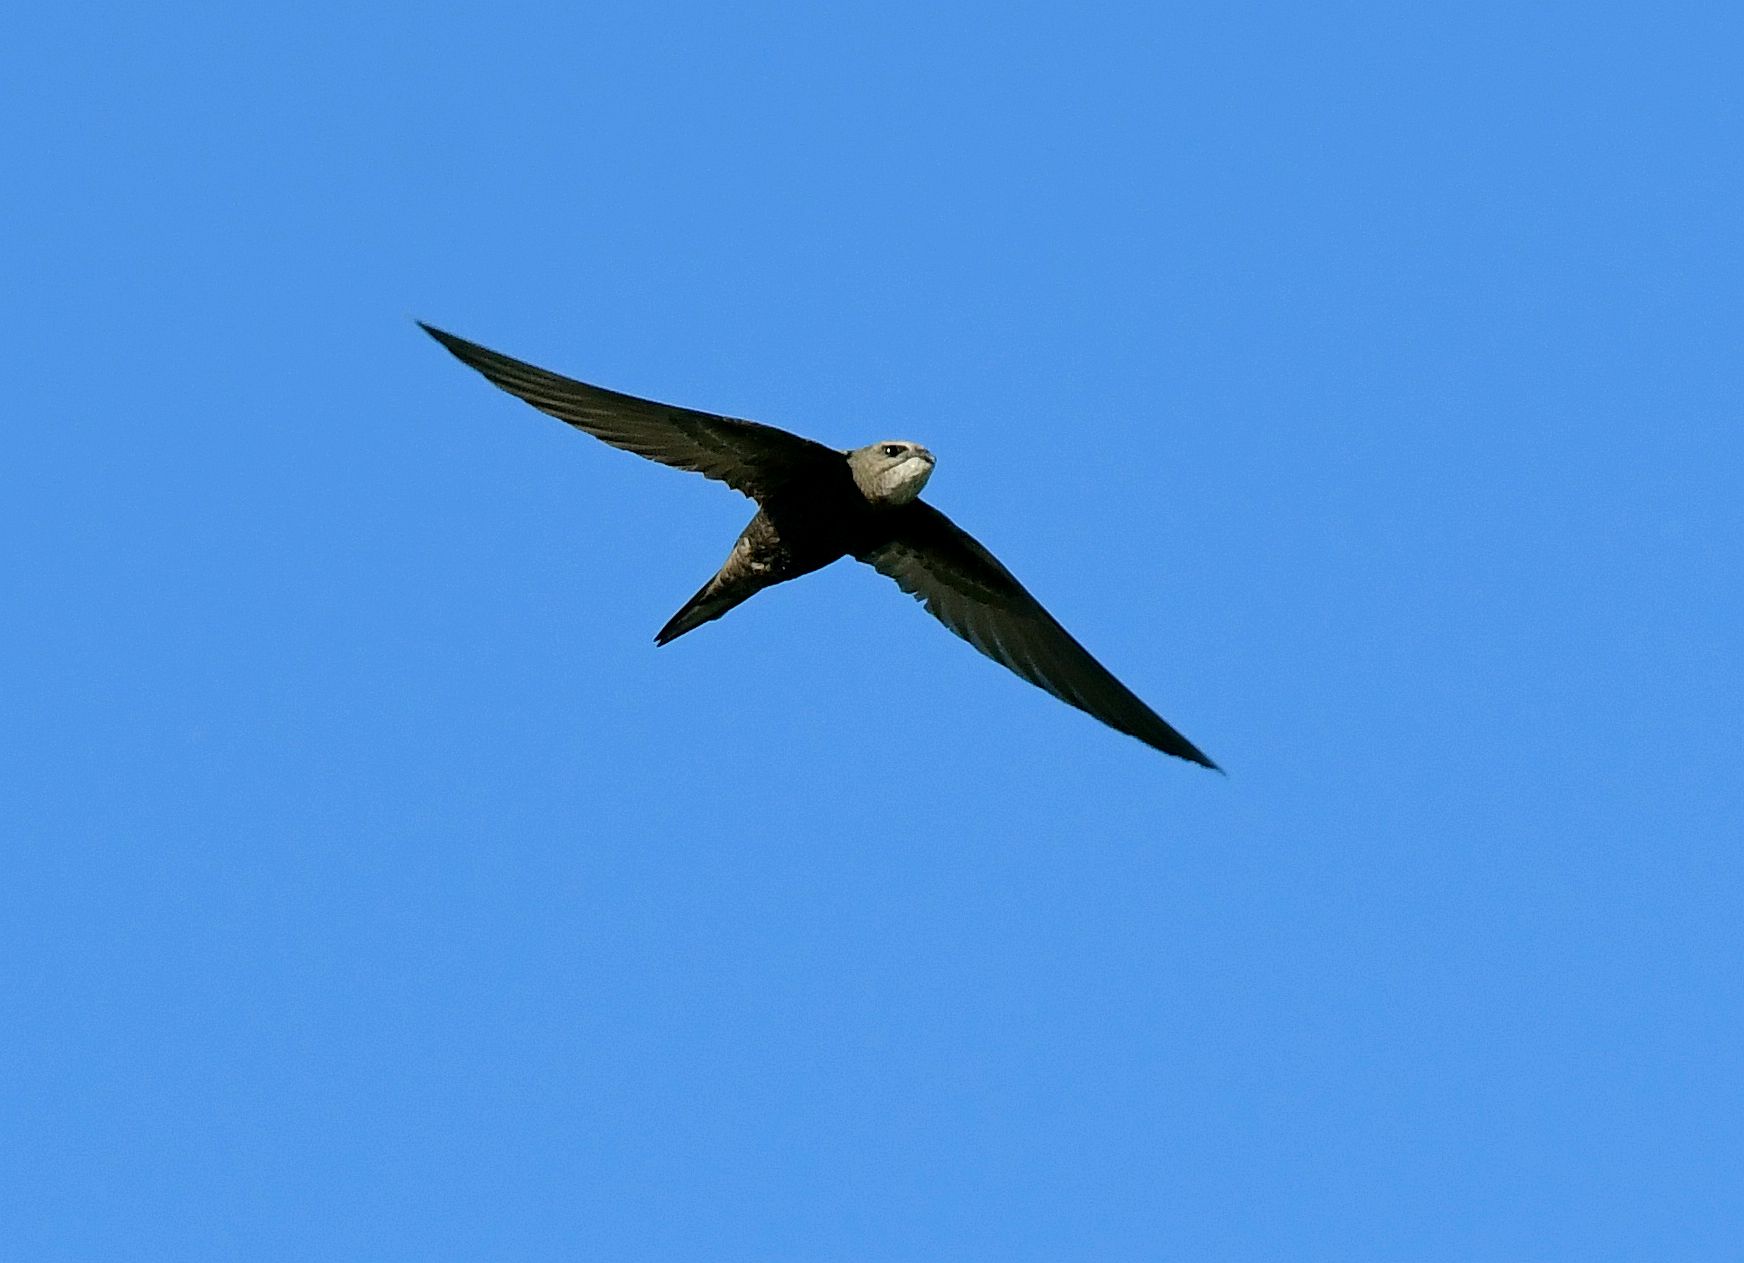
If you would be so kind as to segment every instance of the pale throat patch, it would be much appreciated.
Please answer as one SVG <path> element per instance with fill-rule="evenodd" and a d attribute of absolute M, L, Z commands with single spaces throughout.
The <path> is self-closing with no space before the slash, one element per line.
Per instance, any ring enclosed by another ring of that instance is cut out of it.
<path fill-rule="evenodd" d="M 906 504 L 917 497 L 929 479 L 933 468 L 933 463 L 918 456 L 909 456 L 878 475 L 878 498 L 884 502 L 897 505 Z"/>

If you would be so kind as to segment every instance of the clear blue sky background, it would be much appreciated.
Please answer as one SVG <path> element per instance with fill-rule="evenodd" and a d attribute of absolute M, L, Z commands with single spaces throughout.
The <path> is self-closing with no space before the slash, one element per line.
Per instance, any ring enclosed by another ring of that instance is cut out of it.
<path fill-rule="evenodd" d="M 1744 1243 L 1743 872 L 1741 26 L 1736 5 L 666 6 L 316 4 L 31 6 L 8 19 L 3 133 L 5 719 L 0 767 L 0 1253 L 15 1259 L 1736 1259 Z M 1222 780 L 1107 731 L 981 659 L 870 570 L 838 565 L 657 652 L 651 635 L 719 562 L 750 507 L 722 487 L 609 450 L 489 389 L 415 329 L 414 316 L 602 384 L 785 425 L 843 446 L 902 435 L 941 454 L 928 497 L 985 541 L 1106 662 L 1231 771 Z"/>

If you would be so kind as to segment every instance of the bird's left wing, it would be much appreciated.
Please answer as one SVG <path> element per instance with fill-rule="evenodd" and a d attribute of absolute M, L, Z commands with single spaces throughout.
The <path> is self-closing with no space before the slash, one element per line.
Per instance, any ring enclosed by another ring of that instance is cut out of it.
<path fill-rule="evenodd" d="M 537 367 L 420 322 L 420 326 L 459 359 L 499 387 L 544 412 L 614 446 L 674 467 L 701 473 L 756 499 L 843 457 L 839 451 L 772 426 L 667 405 L 583 383 Z"/>
<path fill-rule="evenodd" d="M 918 500 L 894 512 L 896 529 L 886 542 L 857 556 L 921 601 L 942 624 L 989 657 L 1063 701 L 1161 751 L 1218 771 L 1217 765 L 1139 699 L 1096 660 L 1038 603 L 989 551 L 937 510 Z"/>

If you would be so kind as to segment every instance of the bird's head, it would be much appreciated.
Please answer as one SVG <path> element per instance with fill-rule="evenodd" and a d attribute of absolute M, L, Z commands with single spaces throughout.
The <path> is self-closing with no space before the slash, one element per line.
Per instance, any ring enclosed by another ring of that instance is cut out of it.
<path fill-rule="evenodd" d="M 848 452 L 847 459 L 856 484 L 866 499 L 875 504 L 893 506 L 906 504 L 917 497 L 933 471 L 935 459 L 925 447 L 911 442 L 896 440 L 886 440 Z"/>

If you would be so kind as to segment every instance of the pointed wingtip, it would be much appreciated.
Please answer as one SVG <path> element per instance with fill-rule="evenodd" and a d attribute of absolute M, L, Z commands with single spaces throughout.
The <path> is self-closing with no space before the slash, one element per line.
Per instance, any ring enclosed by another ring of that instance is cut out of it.
<path fill-rule="evenodd" d="M 434 339 L 452 351 L 462 340 L 453 335 L 422 320 L 414 318 L 416 325 Z"/>
<path fill-rule="evenodd" d="M 1193 749 L 1190 753 L 1179 753 L 1171 751 L 1184 760 L 1204 768 L 1226 778 L 1228 774 L 1226 770 L 1197 749 Z"/>
<path fill-rule="evenodd" d="M 1215 773 L 1226 778 L 1228 777 L 1228 771 L 1200 751 L 1195 749 L 1200 765 Z"/>
<path fill-rule="evenodd" d="M 483 373 L 495 381 L 489 367 L 501 357 L 489 349 L 423 321 L 414 319 L 417 326 L 434 339 L 453 356 L 468 367 Z"/>
<path fill-rule="evenodd" d="M 1172 745 L 1156 747 L 1183 760 L 1205 768 L 1227 778 L 1228 772 L 1191 743 L 1182 738 L 1179 746 Z"/>

